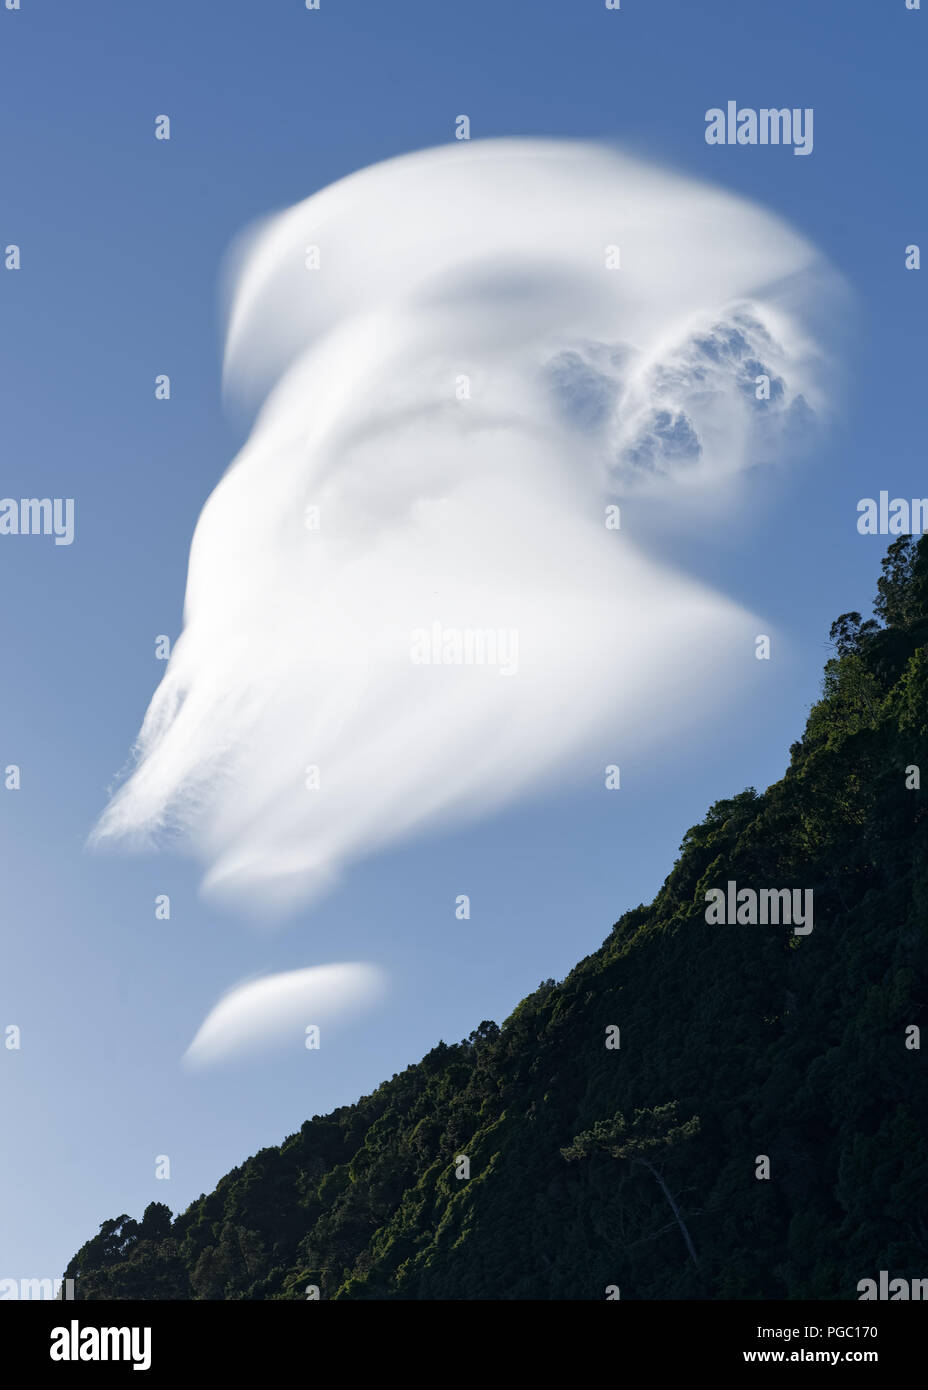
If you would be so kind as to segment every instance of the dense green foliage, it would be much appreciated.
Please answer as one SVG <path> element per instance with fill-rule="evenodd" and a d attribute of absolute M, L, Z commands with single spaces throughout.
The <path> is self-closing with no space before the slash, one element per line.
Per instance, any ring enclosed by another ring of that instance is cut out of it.
<path fill-rule="evenodd" d="M 784 778 L 759 796 L 752 788 L 719 803 L 684 838 L 679 859 L 653 903 L 625 913 L 603 945 L 560 982 L 546 981 L 500 1027 L 487 1021 L 457 1046 L 442 1044 L 360 1102 L 307 1122 L 280 1146 L 260 1151 L 172 1221 L 168 1207 L 152 1203 L 141 1221 L 109 1220 L 69 1264 L 80 1298 L 302 1299 L 312 1284 L 328 1299 L 603 1299 L 607 1285 L 620 1285 L 622 1298 L 856 1298 L 857 1282 L 887 1268 L 892 1277 L 928 1277 L 928 1095 L 923 1058 L 906 1029 L 928 1027 L 928 806 L 910 768 L 928 773 L 928 542 L 902 537 L 889 548 L 872 621 L 847 613 L 835 623 L 822 692 Z M 730 879 L 747 886 L 814 890 L 814 931 L 801 937 L 783 926 L 707 925 L 704 893 Z M 769 1156 L 770 1179 L 756 1177 L 758 1155 Z M 620 1028 L 620 1048 L 605 1046 L 611 1024 Z M 461 1155 L 470 1160 L 470 1177 L 455 1176 Z"/>

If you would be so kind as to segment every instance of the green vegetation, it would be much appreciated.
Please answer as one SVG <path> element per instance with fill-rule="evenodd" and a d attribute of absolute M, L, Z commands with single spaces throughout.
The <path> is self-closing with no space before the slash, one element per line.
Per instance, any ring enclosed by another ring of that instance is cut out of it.
<path fill-rule="evenodd" d="M 547 980 L 500 1026 L 486 1021 L 459 1045 L 442 1044 L 360 1102 L 307 1122 L 280 1146 L 260 1151 L 172 1221 L 167 1206 L 149 1205 L 140 1224 L 121 1216 L 81 1248 L 67 1269 L 80 1298 L 303 1299 L 311 1283 L 328 1299 L 604 1299 L 606 1285 L 619 1285 L 623 1299 L 855 1298 L 857 1282 L 883 1269 L 908 1279 L 928 1276 L 928 1095 L 924 1062 L 906 1030 L 928 1027 L 928 805 L 909 768 L 928 774 L 928 539 L 899 538 L 885 556 L 873 621 L 845 613 L 834 625 L 822 692 L 784 778 L 761 795 L 752 789 L 716 804 L 684 838 L 679 859 L 653 903 L 625 913 L 602 946 L 559 983 Z M 801 938 L 782 926 L 707 926 L 704 893 L 730 879 L 738 884 L 815 890 L 815 931 Z M 757 1156 L 769 1156 L 770 1180 L 755 1177 Z M 460 1154 L 470 1158 L 470 1178 L 455 1177 Z M 605 1046 L 610 1025 L 620 1027 L 621 1047 Z"/>

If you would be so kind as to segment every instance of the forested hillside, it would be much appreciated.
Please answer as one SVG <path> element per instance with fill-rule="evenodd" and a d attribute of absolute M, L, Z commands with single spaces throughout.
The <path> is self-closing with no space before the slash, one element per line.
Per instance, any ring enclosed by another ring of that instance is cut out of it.
<path fill-rule="evenodd" d="M 918 782 L 928 775 L 928 541 L 901 537 L 888 548 L 871 621 L 846 613 L 833 626 L 822 691 L 783 778 L 761 795 L 750 789 L 718 803 L 684 837 L 679 858 L 653 903 L 625 913 L 601 947 L 560 982 L 545 981 L 501 1026 L 485 1021 L 463 1043 L 439 1046 L 358 1103 L 310 1120 L 278 1147 L 263 1149 L 172 1221 L 168 1207 L 152 1203 L 140 1223 L 123 1216 L 105 1223 L 68 1266 L 80 1299 L 304 1299 L 311 1284 L 327 1299 L 603 1299 L 614 1284 L 624 1299 L 855 1298 L 863 1277 L 928 1277 L 928 1089 L 916 1026 L 928 1040 L 928 805 Z M 708 925 L 705 893 L 731 880 L 740 887 L 813 890 L 814 930 L 803 936 L 782 925 Z"/>

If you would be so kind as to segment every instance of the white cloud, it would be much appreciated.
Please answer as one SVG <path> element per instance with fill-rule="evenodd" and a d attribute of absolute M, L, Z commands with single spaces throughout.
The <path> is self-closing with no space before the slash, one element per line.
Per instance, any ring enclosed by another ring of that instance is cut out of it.
<path fill-rule="evenodd" d="M 95 837 L 145 843 L 169 833 L 187 840 L 206 864 L 206 888 L 266 910 L 291 908 L 328 888 L 351 861 L 441 821 L 477 815 L 553 780 L 597 776 L 605 746 L 643 735 L 660 742 L 712 709 L 750 674 L 758 620 L 656 556 L 662 518 L 681 508 L 724 508 L 738 474 L 781 451 L 783 430 L 821 410 L 818 358 L 788 305 L 820 302 L 829 273 L 806 243 L 768 213 L 739 199 L 591 145 L 504 141 L 464 144 L 393 160 L 345 179 L 262 226 L 239 265 L 229 320 L 225 375 L 230 395 L 262 406 L 247 443 L 204 507 L 191 548 L 184 628 L 139 734 L 136 769 L 105 811 Z M 417 666 L 410 661 L 410 633 L 440 627 L 518 632 L 519 672 L 508 680 L 488 666 Z M 605 530 L 604 506 L 641 494 L 655 498 L 655 533 Z M 776 383 L 769 402 L 757 403 L 752 390 L 758 367 Z M 606 269 L 607 246 L 619 246 L 621 270 Z M 320 529 L 306 529 L 307 507 L 319 508 Z M 319 269 L 306 269 L 307 247 L 318 247 Z M 307 767 L 319 767 L 319 788 L 307 789 Z"/>
<path fill-rule="evenodd" d="M 376 999 L 383 991 L 383 977 L 375 966 L 359 963 L 341 963 L 296 970 L 245 982 L 227 993 L 210 1011 L 184 1055 L 184 1062 L 193 1069 L 245 1055 L 254 1055 L 274 1046 L 305 1047 L 306 1027 L 330 1025 L 335 1019 Z"/>

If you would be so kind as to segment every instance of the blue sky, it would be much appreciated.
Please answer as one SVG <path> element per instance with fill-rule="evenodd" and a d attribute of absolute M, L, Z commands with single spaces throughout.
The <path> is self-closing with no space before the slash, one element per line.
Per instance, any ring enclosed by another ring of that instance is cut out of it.
<path fill-rule="evenodd" d="M 0 792 L 3 876 L 0 1024 L 22 1028 L 21 1051 L 0 1050 L 0 1277 L 53 1277 L 103 1219 L 161 1199 L 177 1211 L 256 1149 L 279 1141 L 308 1117 L 357 1098 L 434 1046 L 508 1014 L 522 995 L 596 949 L 621 912 L 657 891 L 685 831 L 715 799 L 777 778 L 817 691 L 829 623 L 840 612 L 869 605 L 886 540 L 856 534 L 856 501 L 883 488 L 906 498 L 923 494 L 923 280 L 903 267 L 904 246 L 922 240 L 927 205 L 918 144 L 927 17 L 896 0 L 783 0 L 775 7 L 734 0 L 624 0 L 620 13 L 588 0 L 473 0 L 465 6 L 325 0 L 317 13 L 294 0 L 190 6 L 23 0 L 20 12 L 0 11 L 0 243 L 21 245 L 22 270 L 0 273 L 2 495 L 75 497 L 76 541 L 67 548 L 33 536 L 0 540 L 3 613 L 0 763 L 22 766 L 22 789 Z M 153 656 L 155 635 L 179 632 L 189 541 L 201 506 L 244 438 L 221 407 L 219 270 L 224 252 L 244 226 L 371 162 L 449 140 L 460 112 L 470 115 L 473 135 L 592 136 L 760 201 L 821 247 L 854 290 L 857 307 L 844 343 L 847 384 L 830 434 L 810 463 L 771 490 L 762 512 L 681 544 L 680 561 L 760 615 L 785 640 L 736 719 L 706 728 L 672 759 L 624 766 L 622 795 L 558 790 L 468 827 L 419 838 L 358 864 L 337 891 L 281 931 L 266 933 L 199 899 L 197 865 L 178 857 L 89 855 L 83 847 L 163 669 Z M 385 1001 L 332 1036 L 331 1045 L 188 1076 L 178 1061 L 214 999 L 245 976 L 337 960 L 375 960 L 390 977 Z M 814 108 L 815 152 L 707 146 L 704 112 L 731 99 L 746 105 Z M 454 920 L 454 895 L 468 891 L 475 907 L 469 924 Z M 153 399 L 156 373 L 172 375 L 171 403 Z M 172 141 L 153 140 L 155 115 L 171 114 Z M 154 896 L 171 894 L 172 920 L 155 921 Z M 172 1179 L 155 1180 L 157 1154 L 171 1156 Z"/>

